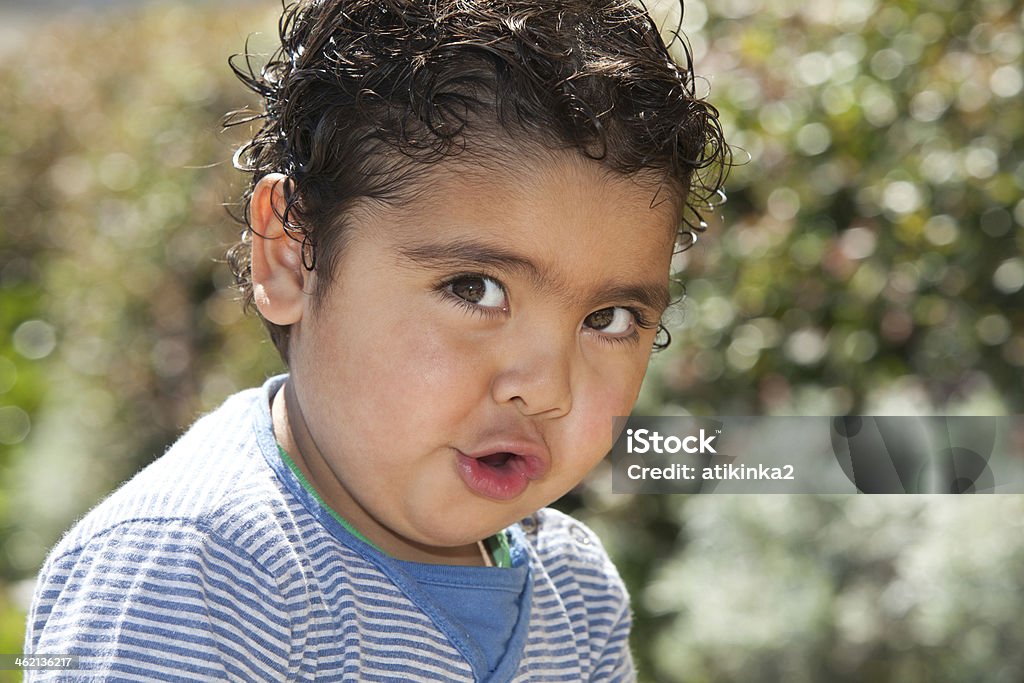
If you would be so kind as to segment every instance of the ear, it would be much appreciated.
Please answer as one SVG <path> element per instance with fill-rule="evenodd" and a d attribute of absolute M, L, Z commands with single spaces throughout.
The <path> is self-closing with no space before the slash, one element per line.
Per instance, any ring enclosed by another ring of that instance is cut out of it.
<path fill-rule="evenodd" d="M 270 322 L 284 326 L 298 322 L 302 318 L 306 300 L 306 284 L 311 275 L 303 266 L 302 257 L 303 242 L 286 233 L 281 219 L 286 205 L 284 190 L 290 179 L 283 174 L 275 173 L 263 177 L 254 188 L 250 202 L 250 217 L 252 233 L 251 271 L 255 304 L 262 316 Z"/>

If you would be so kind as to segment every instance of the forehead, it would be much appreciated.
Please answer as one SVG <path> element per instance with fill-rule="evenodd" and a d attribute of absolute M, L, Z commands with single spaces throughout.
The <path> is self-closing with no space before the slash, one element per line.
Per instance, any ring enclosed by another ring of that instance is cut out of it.
<path fill-rule="evenodd" d="M 660 174 L 625 176 L 575 152 L 546 152 L 516 155 L 514 159 L 481 163 L 476 159 L 435 165 L 419 178 L 407 200 L 391 208 L 401 220 L 386 227 L 389 232 L 397 231 L 403 239 L 414 241 L 440 236 L 451 228 L 476 230 L 478 236 L 498 243 L 536 239 L 538 249 L 547 246 L 552 253 L 615 251 L 621 258 L 634 257 L 644 259 L 650 251 L 671 250 L 677 234 L 682 202 L 670 186 L 662 184 Z"/>
<path fill-rule="evenodd" d="M 515 163 L 484 166 L 463 163 L 439 165 L 417 179 L 414 191 L 399 205 L 364 204 L 350 216 L 353 240 L 368 238 L 380 248 L 381 266 L 395 265 L 403 270 L 430 270 L 449 275 L 456 272 L 496 275 L 528 284 L 542 294 L 552 295 L 569 306 L 592 306 L 603 297 L 636 299 L 658 316 L 668 302 L 668 272 L 678 224 L 678 205 L 666 191 L 659 193 L 656 179 L 623 177 L 576 153 L 553 153 Z"/>

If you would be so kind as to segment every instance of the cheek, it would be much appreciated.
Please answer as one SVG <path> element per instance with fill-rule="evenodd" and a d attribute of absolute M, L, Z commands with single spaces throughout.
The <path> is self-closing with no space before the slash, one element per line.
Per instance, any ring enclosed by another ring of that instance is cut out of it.
<path fill-rule="evenodd" d="M 594 463 L 605 455 L 612 445 L 613 418 L 620 416 L 628 416 L 634 404 L 643 376 L 642 372 L 629 374 L 616 381 L 610 381 L 605 377 L 596 377 L 587 391 L 578 394 L 574 403 L 574 411 L 578 416 L 570 437 L 570 449 L 577 449 L 581 456 Z M 578 447 L 585 444 L 585 448 Z"/>
<path fill-rule="evenodd" d="M 483 380 L 485 364 L 477 344 L 471 343 L 447 326 L 417 317 L 402 317 L 379 321 L 369 326 L 357 343 L 350 336 L 337 346 L 345 358 L 337 366 L 348 384 L 360 388 L 362 411 L 372 414 L 387 415 L 405 420 L 436 419 L 439 412 L 459 411 L 461 406 L 478 399 L 486 384 Z"/>

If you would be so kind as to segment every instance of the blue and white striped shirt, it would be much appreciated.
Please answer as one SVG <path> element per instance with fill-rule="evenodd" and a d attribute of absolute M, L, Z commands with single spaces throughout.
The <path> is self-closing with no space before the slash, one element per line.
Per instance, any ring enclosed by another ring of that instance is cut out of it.
<path fill-rule="evenodd" d="M 31 671 L 31 680 L 446 681 L 627 681 L 635 677 L 628 646 L 630 615 L 625 587 L 594 534 L 578 521 L 545 508 L 514 527 L 528 580 L 509 649 L 490 676 L 464 628 L 450 619 L 434 593 L 423 590 L 409 564 L 386 557 L 345 531 L 306 491 L 279 458 L 269 416 L 269 398 L 283 379 L 279 377 L 258 388 L 232 396 L 220 409 L 201 419 L 164 455 L 94 509 L 59 542 L 42 568 L 27 625 L 26 652 L 80 655 L 82 671 Z M 469 567 L 449 567 L 456 580 L 461 572 L 508 571 Z"/>

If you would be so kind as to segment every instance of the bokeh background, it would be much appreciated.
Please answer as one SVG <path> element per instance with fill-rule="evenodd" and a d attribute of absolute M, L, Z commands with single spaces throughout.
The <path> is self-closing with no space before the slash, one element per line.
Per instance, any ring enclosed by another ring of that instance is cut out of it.
<path fill-rule="evenodd" d="M 688 0 L 684 24 L 701 74 L 740 162 L 726 183 L 729 196 L 698 245 L 677 259 L 688 296 L 670 316 L 675 342 L 654 360 L 637 412 L 648 414 L 1024 414 L 1024 8 L 1010 1 Z M 228 160 L 239 137 L 219 131 L 220 116 L 249 102 L 225 64 L 254 31 L 253 49 L 268 49 L 279 7 L 273 1 L 89 3 L 0 4 L 0 652 L 21 652 L 25 609 L 44 553 L 76 517 L 163 450 L 190 421 L 231 394 L 282 370 L 257 321 L 240 313 L 222 253 L 238 233 L 225 208 L 243 185 Z M 636 614 L 634 646 L 643 681 L 1024 681 L 1024 498 L 1017 496 L 612 496 L 607 470 L 600 469 L 562 504 L 599 530 L 631 588 Z"/>

